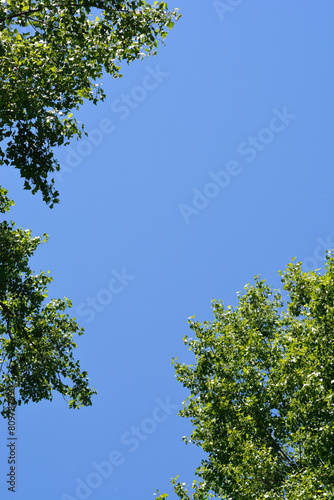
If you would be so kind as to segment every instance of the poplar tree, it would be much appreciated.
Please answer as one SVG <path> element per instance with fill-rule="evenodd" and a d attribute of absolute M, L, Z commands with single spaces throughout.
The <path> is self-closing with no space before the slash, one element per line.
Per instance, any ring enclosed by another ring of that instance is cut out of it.
<path fill-rule="evenodd" d="M 205 500 L 210 498 L 226 500 L 273 500 L 322 499 L 333 498 L 334 483 L 334 260 L 329 252 L 323 275 L 318 271 L 302 272 L 302 263 L 291 262 L 281 276 L 283 291 L 272 289 L 259 277 L 255 277 L 255 284 L 246 285 L 244 292 L 239 294 L 237 307 L 226 306 L 220 301 L 213 301 L 214 320 L 201 323 L 190 318 L 189 323 L 194 336 L 183 340 L 195 356 L 194 363 L 188 365 L 173 359 L 177 378 L 190 393 L 179 415 L 191 419 L 194 429 L 190 437 L 184 437 L 185 443 L 192 443 L 202 448 L 207 456 L 196 470 L 199 481 L 194 481 L 191 491 L 176 478 L 172 481 L 177 497 L 183 500 Z M 163 493 L 157 500 L 168 497 Z"/>
<path fill-rule="evenodd" d="M 72 137 L 81 137 L 84 130 L 75 117 L 75 113 L 86 99 L 95 103 L 106 98 L 100 81 L 104 72 L 115 78 L 121 77 L 121 65 L 156 53 L 159 40 L 162 44 L 165 38 L 179 16 L 177 10 L 169 11 L 165 2 L 156 2 L 152 5 L 142 0 L 2 0 L 0 4 L 0 68 L 1 72 L 0 87 L 1 102 L 0 113 L 0 165 L 10 165 L 20 170 L 20 174 L 24 181 L 24 189 L 31 189 L 33 193 L 40 191 L 45 202 L 51 206 L 60 200 L 53 176 L 60 167 L 53 150 L 61 145 L 67 145 Z"/>

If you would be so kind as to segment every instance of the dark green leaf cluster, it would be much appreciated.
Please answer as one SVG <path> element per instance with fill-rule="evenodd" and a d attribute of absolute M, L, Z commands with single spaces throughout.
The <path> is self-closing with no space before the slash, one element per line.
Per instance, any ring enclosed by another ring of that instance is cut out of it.
<path fill-rule="evenodd" d="M 91 405 L 91 396 L 97 392 L 89 388 L 87 372 L 81 372 L 79 362 L 74 360 L 73 351 L 76 346 L 72 336 L 84 333 L 65 311 L 71 304 L 68 299 L 47 301 L 47 286 L 53 279 L 46 273 L 34 274 L 27 263 L 42 240 L 38 237 L 33 238 L 28 230 L 16 229 L 12 222 L 3 221 L 0 225 L 0 371 L 0 401 L 2 415 L 6 417 L 8 410 L 8 401 L 12 396 L 12 388 L 17 386 L 18 390 L 14 404 L 26 403 L 31 400 L 37 402 L 43 399 L 52 400 L 54 390 L 69 398 L 69 406 L 73 408 Z M 3 189 L 1 195 L 2 205 L 9 202 Z M 44 242 L 48 238 L 44 235 Z"/>
<path fill-rule="evenodd" d="M 239 294 L 238 308 L 226 307 L 219 300 L 213 303 L 214 321 L 201 324 L 190 318 L 190 326 L 196 337 L 183 339 L 197 359 L 194 365 L 186 365 L 174 360 L 177 378 L 191 392 L 180 414 L 190 419 L 194 427 L 193 435 L 184 439 L 201 447 L 208 455 L 196 472 L 201 480 L 193 483 L 193 493 L 190 498 L 185 485 L 173 480 L 178 498 L 199 500 L 214 497 L 228 500 L 271 499 L 310 499 L 333 498 L 334 481 L 334 259 L 328 253 L 325 273 L 313 272 L 303 273 L 300 263 L 291 262 L 281 276 L 283 287 L 289 297 L 286 306 L 279 290 L 273 290 L 256 276 L 254 285 L 246 285 L 244 294 Z"/>
<path fill-rule="evenodd" d="M 82 136 L 83 130 L 71 112 L 78 109 L 85 98 L 95 103 L 106 98 L 100 84 L 96 83 L 105 71 L 115 78 L 120 77 L 121 62 L 127 63 L 150 54 L 155 54 L 158 41 L 162 41 L 179 16 L 176 11 L 168 12 L 166 2 L 155 2 L 153 6 L 142 0 L 54 0 L 6 0 L 0 3 L 0 66 L 1 70 L 0 89 L 1 100 L 0 117 L 0 140 L 2 144 L 0 151 L 0 165 L 5 164 L 19 169 L 26 189 L 32 189 L 33 194 L 41 190 L 44 201 L 51 206 L 59 201 L 52 174 L 61 168 L 52 151 L 58 146 L 68 144 L 71 138 Z"/>

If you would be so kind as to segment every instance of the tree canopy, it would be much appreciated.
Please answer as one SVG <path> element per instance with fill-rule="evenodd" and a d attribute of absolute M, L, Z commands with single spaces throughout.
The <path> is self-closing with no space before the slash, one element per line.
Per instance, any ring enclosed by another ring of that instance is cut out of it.
<path fill-rule="evenodd" d="M 325 272 L 313 271 L 306 273 L 302 271 L 301 263 L 291 262 L 281 276 L 284 292 L 270 288 L 260 277 L 255 277 L 255 284 L 245 286 L 245 292 L 238 295 L 238 307 L 226 306 L 220 301 L 213 301 L 214 321 L 196 322 L 192 316 L 189 321 L 194 338 L 185 337 L 184 342 L 196 356 L 195 364 L 187 365 L 173 360 L 177 378 L 190 393 L 179 415 L 190 419 L 194 427 L 192 435 L 183 440 L 201 447 L 207 455 L 196 472 L 201 481 L 194 481 L 192 493 L 175 478 L 172 482 L 178 497 L 183 500 L 217 498 L 226 500 L 307 499 L 333 498 L 334 478 L 334 258 L 328 253 Z M 157 500 L 169 495 L 160 495 Z"/>
<path fill-rule="evenodd" d="M 154 6 L 142 0 L 2 0 L 0 6 L 0 66 L 1 70 L 0 89 L 1 100 L 0 117 L 0 142 L 3 141 L 0 152 L 0 165 L 7 164 L 19 169 L 26 189 L 32 189 L 33 194 L 40 190 L 45 202 L 51 206 L 59 200 L 52 173 L 61 169 L 52 149 L 67 144 L 72 137 L 80 137 L 84 130 L 73 114 L 87 98 L 95 103 L 106 98 L 99 81 L 105 71 L 115 78 L 121 76 L 121 65 L 123 61 L 128 64 L 132 61 L 155 53 L 159 41 L 163 41 L 179 16 L 176 10 L 168 11 L 166 2 L 154 2 Z"/>
<path fill-rule="evenodd" d="M 0 401 L 2 415 L 6 417 L 8 410 L 8 397 L 13 401 L 11 387 L 18 387 L 14 400 L 15 404 L 27 403 L 29 400 L 37 402 L 43 399 L 52 400 L 54 390 L 69 398 L 69 406 L 73 408 L 91 405 L 91 396 L 97 392 L 89 388 L 87 372 L 81 372 L 79 362 L 74 360 L 73 351 L 76 345 L 72 337 L 76 334 L 80 335 L 84 332 L 69 315 L 63 313 L 72 304 L 67 298 L 47 301 L 47 286 L 53 279 L 46 273 L 35 274 L 27 263 L 40 243 L 47 240 L 46 234 L 43 240 L 39 237 L 32 237 L 30 230 L 16 229 L 14 223 L 3 221 L 0 225 Z M 7 197 L 4 189 L 0 191 L 0 212 L 8 210 L 11 202 Z"/>

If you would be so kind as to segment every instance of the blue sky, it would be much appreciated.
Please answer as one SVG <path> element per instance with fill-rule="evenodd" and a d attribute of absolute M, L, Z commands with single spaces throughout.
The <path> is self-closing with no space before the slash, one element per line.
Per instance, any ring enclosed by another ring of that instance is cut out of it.
<path fill-rule="evenodd" d="M 69 297 L 73 303 L 72 314 L 87 333 L 78 339 L 77 356 L 98 391 L 92 407 L 71 411 L 57 394 L 52 402 L 25 405 L 17 410 L 17 500 L 152 500 L 155 489 L 171 493 L 170 478 L 179 474 L 181 481 L 191 483 L 202 456 L 201 451 L 182 442 L 182 436 L 191 434 L 191 424 L 176 415 L 188 393 L 176 381 L 170 361 L 173 356 L 190 363 L 192 358 L 181 338 L 190 333 L 186 318 L 195 315 L 199 321 L 212 320 L 211 300 L 215 298 L 236 305 L 236 293 L 258 273 L 272 285 L 279 287 L 278 269 L 283 269 L 294 256 L 303 261 L 305 270 L 323 267 L 325 248 L 334 247 L 333 208 L 333 103 L 332 22 L 334 10 L 333 2 L 268 2 L 180 0 L 167 6 L 180 8 L 182 15 L 156 56 L 125 67 L 121 79 L 104 78 L 103 83 L 108 99 L 96 107 L 86 102 L 78 115 L 90 136 L 56 153 L 63 167 L 56 180 L 62 203 L 50 211 L 39 197 L 23 191 L 18 173 L 3 167 L 1 184 L 17 202 L 10 215 L 19 227 L 31 228 L 34 235 L 49 233 L 49 242 L 40 247 L 31 263 L 36 272 L 49 269 L 54 280 L 50 288 L 50 297 Z M 11 498 L 5 479 L 7 472 L 7 421 L 0 421 L 0 497 Z"/>

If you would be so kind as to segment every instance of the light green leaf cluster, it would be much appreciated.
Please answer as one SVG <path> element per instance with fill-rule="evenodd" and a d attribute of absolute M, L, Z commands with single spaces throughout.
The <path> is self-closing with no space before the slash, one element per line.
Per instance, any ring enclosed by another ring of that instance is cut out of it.
<path fill-rule="evenodd" d="M 246 286 L 243 294 L 239 294 L 238 307 L 225 307 L 221 301 L 213 301 L 214 322 L 199 323 L 190 318 L 189 322 L 195 336 L 184 340 L 194 354 L 197 362 L 189 366 L 173 360 L 177 378 L 191 393 L 179 415 L 191 419 L 194 430 L 187 442 L 194 443 L 206 452 L 207 457 L 196 471 L 201 481 L 194 483 L 191 497 L 184 485 L 173 479 L 175 493 L 182 500 L 217 498 L 232 500 L 265 499 L 285 499 L 289 500 L 333 498 L 334 480 L 334 259 L 328 252 L 325 272 L 302 272 L 301 263 L 291 262 L 284 273 L 280 273 L 283 287 L 289 298 L 285 303 L 279 290 L 272 290 L 260 277 L 255 277 L 255 284 Z"/>
<path fill-rule="evenodd" d="M 10 207 L 14 205 L 14 202 L 8 198 L 7 193 L 8 195 L 8 191 L 0 187 L 0 213 L 4 213 L 10 210 Z"/>

